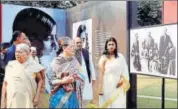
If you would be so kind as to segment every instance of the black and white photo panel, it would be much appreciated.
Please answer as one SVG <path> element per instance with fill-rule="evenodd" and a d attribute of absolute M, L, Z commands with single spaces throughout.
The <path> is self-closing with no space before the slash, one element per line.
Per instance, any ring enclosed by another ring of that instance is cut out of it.
<path fill-rule="evenodd" d="M 177 24 L 168 24 L 170 25 L 165 25 L 150 27 L 141 28 L 133 29 L 130 30 L 130 63 L 131 73 L 143 74 L 148 75 L 158 76 L 168 78 L 177 78 L 177 30 Z"/>

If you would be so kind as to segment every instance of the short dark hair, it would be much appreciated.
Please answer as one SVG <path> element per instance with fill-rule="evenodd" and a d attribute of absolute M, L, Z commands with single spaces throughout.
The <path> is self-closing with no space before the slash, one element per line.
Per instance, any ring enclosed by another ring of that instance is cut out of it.
<path fill-rule="evenodd" d="M 54 25 L 56 25 L 56 23 L 52 17 L 45 12 L 39 9 L 33 8 L 26 8 L 22 10 L 21 10 L 16 16 L 13 23 L 13 28 L 12 26 L 13 31 L 18 30 L 22 31 L 30 38 L 28 39 L 38 38 L 38 39 L 42 38 L 42 40 L 46 40 L 51 33 Z M 35 23 L 35 27 L 34 25 Z"/>
<path fill-rule="evenodd" d="M 119 57 L 118 56 L 118 51 L 117 50 L 118 48 L 116 39 L 114 37 L 110 37 L 110 38 L 106 40 L 105 47 L 105 51 L 104 49 L 103 55 L 106 55 L 108 57 L 109 56 L 109 52 L 107 48 L 108 43 L 111 41 L 113 41 L 115 43 L 116 47 L 114 51 L 115 58 Z"/>
<path fill-rule="evenodd" d="M 20 36 L 22 32 L 18 30 L 17 30 L 13 32 L 12 38 L 10 42 L 11 46 L 15 40 L 16 41 L 19 36 Z"/>
<path fill-rule="evenodd" d="M 77 37 L 81 37 L 81 33 L 85 31 L 86 31 L 86 25 L 80 25 L 78 28 L 77 33 Z"/>

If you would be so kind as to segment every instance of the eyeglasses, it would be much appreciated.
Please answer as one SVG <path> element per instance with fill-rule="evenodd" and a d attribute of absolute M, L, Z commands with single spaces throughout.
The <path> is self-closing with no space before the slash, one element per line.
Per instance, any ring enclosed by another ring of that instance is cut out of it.
<path fill-rule="evenodd" d="M 69 48 L 74 49 L 76 47 L 73 45 L 68 45 Z"/>
<path fill-rule="evenodd" d="M 81 44 L 83 42 L 76 42 L 77 44 Z"/>

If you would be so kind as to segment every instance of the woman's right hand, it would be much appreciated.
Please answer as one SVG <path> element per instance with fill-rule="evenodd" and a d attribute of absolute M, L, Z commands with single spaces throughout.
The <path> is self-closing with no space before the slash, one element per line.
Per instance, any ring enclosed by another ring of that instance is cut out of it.
<path fill-rule="evenodd" d="M 34 98 L 33 103 L 34 107 L 36 107 L 38 105 L 39 101 L 39 96 L 37 94 Z"/>
<path fill-rule="evenodd" d="M 101 89 L 99 92 L 99 95 L 104 95 L 104 93 Z"/>
<path fill-rule="evenodd" d="M 0 108 L 4 109 L 3 108 L 5 109 L 6 107 L 5 102 L 2 102 L 1 100 L 1 107 Z"/>
<path fill-rule="evenodd" d="M 71 76 L 67 76 L 69 77 L 65 77 L 62 79 L 62 83 L 65 84 L 73 83 L 74 82 L 74 78 Z"/>

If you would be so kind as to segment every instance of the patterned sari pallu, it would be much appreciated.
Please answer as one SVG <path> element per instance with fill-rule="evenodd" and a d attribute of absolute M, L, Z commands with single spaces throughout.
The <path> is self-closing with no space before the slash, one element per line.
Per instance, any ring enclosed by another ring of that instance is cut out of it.
<path fill-rule="evenodd" d="M 55 74 L 51 80 L 61 80 L 69 76 L 71 76 L 75 79 L 73 83 L 61 85 L 60 86 L 54 85 L 53 86 L 52 94 L 50 100 L 49 107 L 52 108 L 80 108 L 81 106 L 81 97 L 83 83 L 83 79 L 81 73 L 79 73 L 80 66 L 79 65 L 78 61 L 74 58 L 65 59 L 62 55 L 59 55 L 52 63 L 53 74 L 54 72 Z"/>

